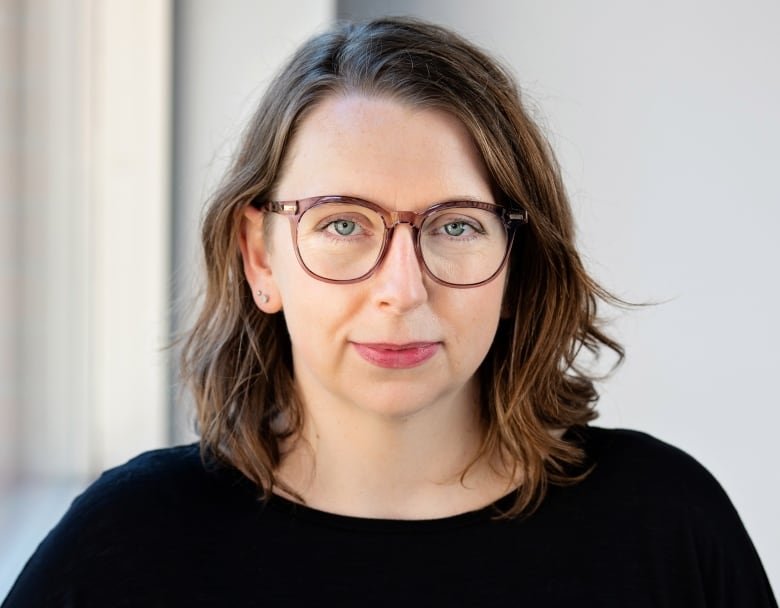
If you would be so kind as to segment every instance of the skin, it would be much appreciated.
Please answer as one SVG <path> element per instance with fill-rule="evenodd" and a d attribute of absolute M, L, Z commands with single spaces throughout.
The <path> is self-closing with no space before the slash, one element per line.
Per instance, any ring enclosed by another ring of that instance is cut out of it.
<path fill-rule="evenodd" d="M 495 462 L 479 461 L 461 484 L 460 475 L 475 455 L 481 438 L 475 373 L 493 341 L 500 315 L 506 269 L 487 285 L 459 290 L 434 283 L 419 267 L 408 225 L 397 226 L 384 262 L 372 276 L 362 282 L 346 285 L 329 284 L 310 277 L 297 262 L 287 219 L 246 208 L 239 238 L 246 276 L 254 291 L 260 290 L 269 297 L 267 302 L 257 298 L 255 303 L 266 313 L 284 312 L 292 344 L 295 381 L 306 409 L 303 434 L 287 446 L 288 453 L 277 473 L 314 508 L 355 516 L 412 519 L 439 517 L 480 508 L 506 494 L 517 482 L 496 472 Z M 274 199 L 293 200 L 311 196 L 339 194 L 359 197 L 393 209 L 419 211 L 439 201 L 463 198 L 494 202 L 486 168 L 464 125 L 443 111 L 414 108 L 389 99 L 352 94 L 325 99 L 302 121 L 288 152 Z M 424 341 L 439 344 L 434 357 L 410 369 L 389 369 L 373 365 L 359 355 L 353 343 L 409 343 Z M 272 222 L 264 232 L 263 221 Z"/>

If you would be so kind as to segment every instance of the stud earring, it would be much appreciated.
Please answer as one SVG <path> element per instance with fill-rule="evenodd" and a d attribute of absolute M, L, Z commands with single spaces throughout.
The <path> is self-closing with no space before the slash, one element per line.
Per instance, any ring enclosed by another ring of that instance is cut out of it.
<path fill-rule="evenodd" d="M 258 289 L 256 293 L 256 294 L 259 299 L 261 304 L 265 304 L 268 303 L 269 299 L 270 299 L 268 295 L 263 293 L 262 291 Z"/>

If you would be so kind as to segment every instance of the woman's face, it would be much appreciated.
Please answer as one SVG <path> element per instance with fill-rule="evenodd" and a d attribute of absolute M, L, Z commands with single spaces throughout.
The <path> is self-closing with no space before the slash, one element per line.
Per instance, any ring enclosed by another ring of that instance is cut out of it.
<path fill-rule="evenodd" d="M 295 380 L 305 403 L 344 405 L 384 416 L 406 417 L 427 409 L 457 405 L 473 407 L 476 402 L 475 373 L 490 348 L 499 322 L 506 269 L 484 286 L 462 289 L 443 286 L 432 281 L 419 266 L 409 224 L 398 224 L 381 266 L 367 279 L 354 284 L 330 284 L 308 275 L 297 262 L 288 219 L 279 215 L 268 218 L 250 207 L 243 224 L 241 241 L 246 275 L 255 292 L 260 288 L 270 299 L 256 302 L 266 312 L 283 311 L 291 340 Z M 441 200 L 466 199 L 494 202 L 486 169 L 465 127 L 454 117 L 442 111 L 414 108 L 386 98 L 355 95 L 330 97 L 312 110 L 300 124 L 288 152 L 274 199 L 286 201 L 325 195 L 348 195 L 374 202 L 390 210 L 420 211 Z M 271 222 L 266 241 L 262 227 L 263 220 Z"/>

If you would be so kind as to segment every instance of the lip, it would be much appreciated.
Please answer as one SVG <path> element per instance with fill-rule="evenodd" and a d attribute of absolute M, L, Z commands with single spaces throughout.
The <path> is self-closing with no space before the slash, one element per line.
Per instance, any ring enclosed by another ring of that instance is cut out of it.
<path fill-rule="evenodd" d="M 402 369 L 416 367 L 431 359 L 439 350 L 441 343 L 437 342 L 417 342 L 402 344 L 378 343 L 367 343 L 351 342 L 359 355 L 368 362 L 379 367 L 394 369 Z"/>

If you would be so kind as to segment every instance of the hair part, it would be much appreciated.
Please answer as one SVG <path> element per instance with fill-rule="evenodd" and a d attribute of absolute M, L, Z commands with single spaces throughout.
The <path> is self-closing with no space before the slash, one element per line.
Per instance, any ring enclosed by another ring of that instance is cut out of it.
<path fill-rule="evenodd" d="M 488 55 L 450 30 L 413 19 L 386 18 L 359 24 L 340 24 L 302 45 L 272 83 L 249 124 L 228 174 L 210 201 L 201 229 L 206 271 L 206 290 L 201 312 L 186 339 L 182 353 L 182 375 L 194 392 L 202 450 L 233 466 L 257 484 L 266 500 L 276 484 L 292 495 L 296 493 L 273 475 L 283 456 L 281 445 L 302 428 L 304 410 L 294 388 L 291 347 L 283 315 L 266 315 L 257 308 L 244 274 L 238 244 L 241 211 L 253 201 L 268 201 L 280 177 L 291 140 L 304 117 L 327 96 L 352 93 L 388 97 L 415 107 L 437 109 L 452 113 L 466 126 L 483 158 L 500 204 L 525 208 L 530 219 L 517 235 L 510 256 L 503 317 L 490 350 L 479 371 L 484 439 L 472 465 L 483 456 L 498 455 L 513 477 L 520 472 L 523 481 L 507 517 L 531 513 L 542 500 L 549 484 L 573 483 L 585 476 L 584 455 L 572 437 L 553 432 L 587 424 L 596 417 L 596 375 L 578 363 L 582 348 L 597 358 L 606 348 L 623 360 L 624 350 L 599 327 L 597 303 L 625 304 L 599 286 L 586 271 L 574 246 L 574 221 L 554 153 L 524 108 L 513 77 Z"/>

